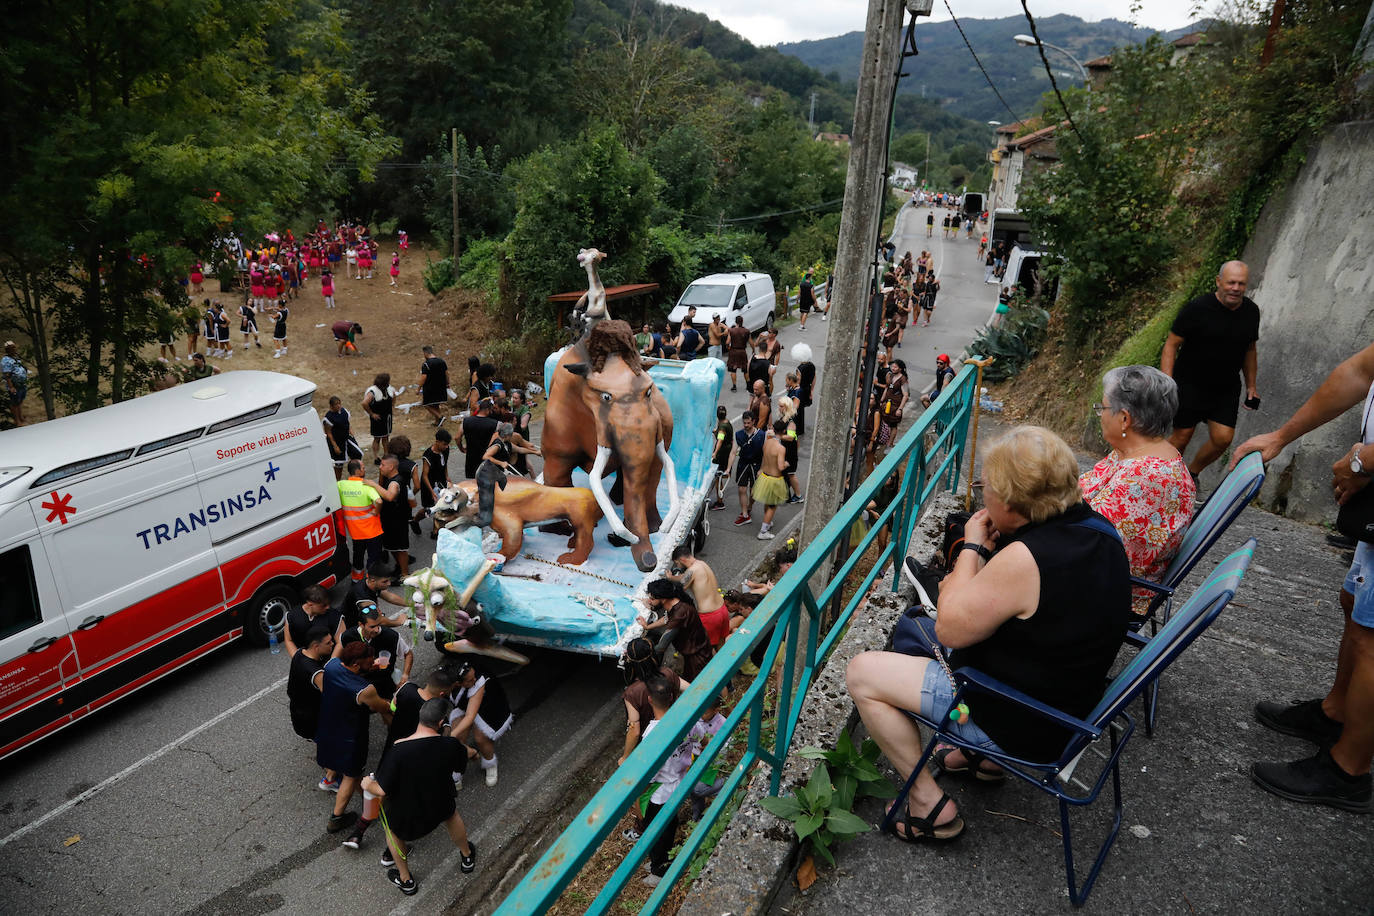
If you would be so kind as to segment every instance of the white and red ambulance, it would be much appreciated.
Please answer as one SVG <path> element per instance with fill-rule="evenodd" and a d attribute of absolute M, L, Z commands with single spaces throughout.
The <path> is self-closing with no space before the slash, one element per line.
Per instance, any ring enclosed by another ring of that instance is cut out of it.
<path fill-rule="evenodd" d="M 312 401 L 315 385 L 294 377 L 261 371 L 235 371 L 70 417 L 0 433 L 0 758 L 66 726 L 242 635 L 260 645 L 284 625 L 285 613 L 304 585 L 333 583 L 339 501 L 327 445 Z"/>

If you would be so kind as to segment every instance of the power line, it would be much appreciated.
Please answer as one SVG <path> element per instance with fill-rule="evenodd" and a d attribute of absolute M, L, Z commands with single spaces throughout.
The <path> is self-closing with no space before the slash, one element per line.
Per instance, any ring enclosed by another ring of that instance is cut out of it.
<path fill-rule="evenodd" d="M 1035 21 L 1027 5 L 1027 0 L 1020 0 L 1027 20 L 1044 68 L 1051 82 L 1053 90 L 1064 112 L 1069 125 L 1076 135 L 1081 136 L 1069 110 L 1061 94 L 1053 72 L 1047 60 L 1044 46 L 1039 38 Z"/>
<path fill-rule="evenodd" d="M 973 49 L 957 18 L 950 7 L 948 0 L 944 0 L 944 4 L 951 18 L 974 60 L 989 85 L 1012 119 L 1013 123 L 1018 122 L 1022 119 L 1013 111 L 1000 92 Z"/>

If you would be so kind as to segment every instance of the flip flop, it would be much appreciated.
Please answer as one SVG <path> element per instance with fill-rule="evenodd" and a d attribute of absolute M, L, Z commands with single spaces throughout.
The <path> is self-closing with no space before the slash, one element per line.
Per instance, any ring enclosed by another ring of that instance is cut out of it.
<path fill-rule="evenodd" d="M 952 775 L 970 776 L 981 782 L 998 783 L 1005 781 L 1006 775 L 1004 770 L 991 771 L 982 769 L 981 764 L 988 759 L 980 754 L 951 745 L 942 745 L 932 755 L 932 759 L 941 772 Z M 964 755 L 966 762 L 963 766 L 953 766 L 948 763 L 949 754 L 958 751 Z"/>
<path fill-rule="evenodd" d="M 942 842 L 952 842 L 964 833 L 965 823 L 961 816 L 956 815 L 951 821 L 937 826 L 934 822 L 946 805 L 953 801 L 947 793 L 943 795 L 926 817 L 917 817 L 912 815 L 904 803 L 900 821 L 906 828 L 904 832 L 898 830 L 895 820 L 886 830 L 901 841 L 914 844 L 927 841 Z"/>

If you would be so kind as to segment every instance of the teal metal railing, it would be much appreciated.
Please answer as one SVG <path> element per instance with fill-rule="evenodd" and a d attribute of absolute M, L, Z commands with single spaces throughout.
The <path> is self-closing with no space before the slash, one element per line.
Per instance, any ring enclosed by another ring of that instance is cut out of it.
<path fill-rule="evenodd" d="M 915 521 L 931 497 L 943 489 L 956 489 L 965 456 L 965 439 L 976 398 L 976 368 L 967 365 L 857 489 L 737 631 L 731 636 L 658 724 L 593 797 L 495 912 L 500 916 L 544 913 L 559 897 L 650 783 L 655 773 L 762 641 L 768 641 L 763 665 L 735 701 L 724 725 L 694 762 L 664 808 L 675 811 L 725 746 L 745 730 L 745 748 L 713 801 L 682 844 L 665 875 L 644 904 L 641 913 L 654 914 L 680 878 L 737 790 L 761 760 L 771 767 L 770 794 L 778 793 L 782 768 L 810 685 L 876 578 L 889 568 L 894 592 Z M 631 880 L 669 820 L 660 816 L 651 822 L 585 911 L 590 914 L 605 914 Z M 817 591 L 810 580 L 847 538 L 853 545 L 847 557 Z M 765 701 L 769 678 L 781 651 L 783 662 L 774 716 L 766 716 Z M 852 525 L 872 502 L 878 517 L 856 543 L 851 536 Z M 822 611 L 851 584 L 855 586 L 839 612 L 822 633 Z M 804 652 L 782 650 L 783 646 L 804 646 Z M 769 723 L 775 727 L 771 738 L 764 738 Z"/>

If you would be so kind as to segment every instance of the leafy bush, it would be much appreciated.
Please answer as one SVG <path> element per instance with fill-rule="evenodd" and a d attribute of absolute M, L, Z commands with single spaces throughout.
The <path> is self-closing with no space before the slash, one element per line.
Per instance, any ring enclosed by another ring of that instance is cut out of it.
<path fill-rule="evenodd" d="M 429 261 L 423 270 L 422 275 L 425 287 L 432 295 L 436 295 L 445 289 L 454 286 L 457 279 L 451 257 L 435 261 Z"/>
<path fill-rule="evenodd" d="M 872 828 L 868 823 L 853 813 L 854 802 L 861 797 L 893 797 L 896 790 L 877 768 L 878 748 L 873 739 L 865 739 L 861 747 L 854 744 L 847 730 L 842 730 L 834 750 L 807 747 L 798 752 L 804 758 L 824 760 L 815 768 L 807 785 L 797 790 L 791 798 L 769 797 L 761 800 L 762 806 L 771 813 L 792 823 L 799 841 L 805 843 L 816 857 L 833 866 L 834 860 L 830 846 Z"/>
<path fill-rule="evenodd" d="M 1050 314 L 1040 307 L 1024 303 L 1019 297 L 1013 302 L 999 325 L 985 327 L 970 345 L 969 351 L 996 358 L 985 370 L 984 379 L 991 381 L 1002 381 L 1017 375 L 1039 351 L 1045 340 Z"/>
<path fill-rule="evenodd" d="M 496 304 L 500 295 L 500 283 L 504 251 L 501 241 L 497 239 L 483 238 L 470 242 L 460 257 L 460 263 L 457 280 L 457 284 L 469 289 L 480 290 L 487 295 L 489 303 Z"/>

